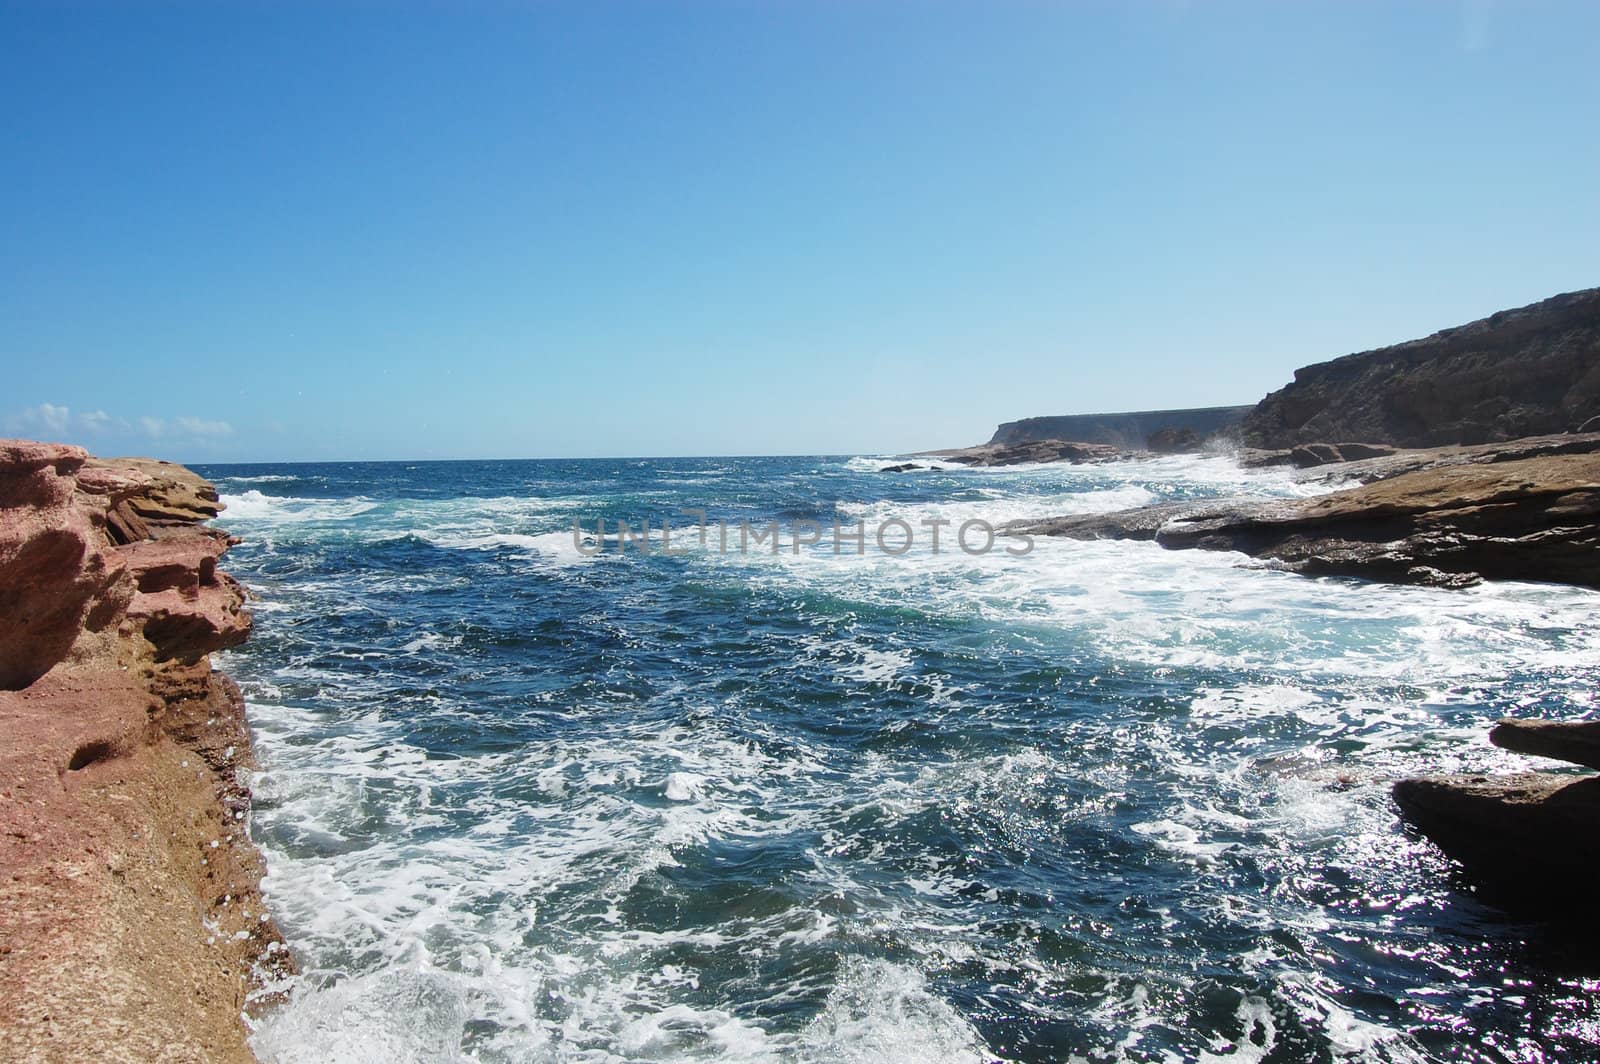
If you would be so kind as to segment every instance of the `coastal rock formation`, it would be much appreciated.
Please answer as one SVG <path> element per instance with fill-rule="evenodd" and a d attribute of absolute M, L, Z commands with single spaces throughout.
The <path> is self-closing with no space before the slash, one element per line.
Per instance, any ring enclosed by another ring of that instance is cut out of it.
<path fill-rule="evenodd" d="M 1264 398 L 1241 422 L 1243 442 L 1258 448 L 1286 448 L 1337 440 L 1416 447 L 1481 443 L 1573 430 L 1600 414 L 1600 292 L 1600 288 L 1563 294 L 1420 339 L 1301 368 L 1288 386 Z"/>
<path fill-rule="evenodd" d="M 1600 778 L 1530 772 L 1507 776 L 1464 775 L 1414 778 L 1398 782 L 1391 792 L 1404 817 L 1460 864 L 1483 889 L 1485 900 L 1511 908 L 1534 906 L 1542 910 L 1592 905 L 1595 875 L 1600 872 L 1600 859 L 1592 842 L 1600 831 Z"/>
<path fill-rule="evenodd" d="M 1203 448 L 1206 438 L 1194 429 L 1189 427 L 1163 428 L 1148 435 L 1145 441 L 1146 448 L 1155 453 L 1168 454 L 1193 452 Z"/>
<path fill-rule="evenodd" d="M 250 797 L 240 773 L 252 767 L 250 740 L 238 687 L 210 667 L 209 652 L 242 642 L 251 630 L 242 589 L 215 564 L 232 541 L 202 523 L 220 510 L 215 489 L 183 467 L 147 460 L 97 461 L 76 447 L 0 440 L 0 892 L 0 1059 L 251 1060 L 240 1015 L 262 970 L 290 963 L 258 892 L 262 860 L 245 832 Z"/>
<path fill-rule="evenodd" d="M 1468 775 L 1434 776 L 1402 780 L 1393 787 L 1393 796 L 1403 816 L 1461 865 L 1483 890 L 1486 900 L 1514 909 L 1527 908 L 1542 914 L 1555 910 L 1592 911 L 1594 876 L 1600 872 L 1600 854 L 1592 841 L 1600 835 L 1600 776 L 1527 772 L 1503 776 Z M 1491 741 L 1502 748 L 1569 761 L 1594 768 L 1600 760 L 1600 722 L 1562 722 L 1503 719 L 1490 733 Z"/>
<path fill-rule="evenodd" d="M 1395 453 L 1395 448 L 1386 446 L 1354 443 L 1334 444 L 1299 444 L 1290 450 L 1290 463 L 1299 468 L 1310 468 L 1324 465 L 1349 462 L 1387 456 Z"/>
<path fill-rule="evenodd" d="M 1102 444 L 1125 450 L 1170 451 L 1180 449 L 1198 449 L 1206 439 L 1233 428 L 1253 409 L 1249 405 L 1175 410 L 1034 417 L 1001 424 L 989 442 L 990 446 L 1012 446 L 1049 441 Z"/>
<path fill-rule="evenodd" d="M 1545 757 L 1600 770 L 1600 722 L 1565 722 L 1507 719 L 1499 722 L 1490 734 L 1490 740 L 1496 746 L 1519 753 Z"/>
<path fill-rule="evenodd" d="M 1165 547 L 1240 551 L 1296 572 L 1314 575 L 1344 575 L 1406 583 L 1465 586 L 1483 579 L 1517 579 L 1600 586 L 1600 451 L 1554 454 L 1503 461 L 1463 461 L 1415 470 L 1353 488 L 1305 499 L 1219 499 L 1149 507 L 1117 514 L 1084 515 L 1007 525 L 1005 532 L 1090 539 L 1114 538 L 1153 539 Z"/>
<path fill-rule="evenodd" d="M 1061 462 L 1077 463 L 1110 461 L 1127 456 L 1127 452 L 1116 446 L 1107 444 L 1083 443 L 1059 439 L 1047 439 L 1009 444 L 987 444 L 969 448 L 931 452 L 949 461 L 972 466 L 989 467 L 1036 463 Z"/>
<path fill-rule="evenodd" d="M 1591 454 L 1600 452 L 1600 433 L 1565 433 L 1546 436 L 1522 438 L 1497 444 L 1390 450 L 1387 454 L 1304 468 L 1297 478 L 1310 483 L 1343 484 L 1354 482 L 1367 483 L 1411 472 L 1464 465 L 1486 465 L 1559 455 Z M 1274 461 L 1275 456 L 1291 456 L 1293 452 L 1241 451 L 1241 465 L 1256 466 L 1293 463 L 1289 461 Z"/>
<path fill-rule="evenodd" d="M 97 547 L 100 536 L 92 520 L 93 512 L 77 504 L 75 472 L 88 456 L 80 449 L 6 440 L 0 446 L 0 550 L 0 690 L 17 690 L 30 685 L 62 658 L 87 628 L 102 630 L 130 598 L 122 559 Z M 104 606 L 91 620 L 90 609 L 97 603 Z"/>

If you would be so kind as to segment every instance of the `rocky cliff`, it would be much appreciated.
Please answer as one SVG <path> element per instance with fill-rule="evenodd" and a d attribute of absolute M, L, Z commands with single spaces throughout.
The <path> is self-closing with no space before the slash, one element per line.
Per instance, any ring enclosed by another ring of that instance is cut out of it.
<path fill-rule="evenodd" d="M 1159 411 L 1034 417 L 1001 424 L 989 442 L 990 446 L 1010 446 L 1047 441 L 1061 441 L 1110 445 L 1125 449 L 1166 451 L 1192 449 L 1199 446 L 1206 438 L 1235 425 L 1253 408 L 1242 406 Z"/>
<path fill-rule="evenodd" d="M 1266 397 L 1242 421 L 1241 434 L 1248 445 L 1265 448 L 1350 441 L 1417 447 L 1479 443 L 1569 431 L 1600 414 L 1600 288 L 1564 294 L 1409 342 L 1344 357 L 1298 370 L 1292 383 Z"/>
<path fill-rule="evenodd" d="M 236 685 L 212 668 L 208 653 L 243 642 L 252 626 L 242 589 L 216 566 L 231 540 L 205 523 L 221 509 L 214 488 L 181 466 L 144 459 L 96 461 L 74 446 L 0 440 L 0 1059 L 67 1061 L 99 1059 L 250 1061 L 241 1013 L 263 973 L 290 963 L 258 893 L 262 859 L 245 832 L 250 796 L 241 773 L 253 764 L 242 699 Z"/>

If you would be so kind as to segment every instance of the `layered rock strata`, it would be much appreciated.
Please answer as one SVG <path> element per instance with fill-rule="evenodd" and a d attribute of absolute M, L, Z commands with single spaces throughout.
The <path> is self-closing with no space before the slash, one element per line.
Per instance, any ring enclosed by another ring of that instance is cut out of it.
<path fill-rule="evenodd" d="M 1283 568 L 1310 575 L 1342 575 L 1404 583 L 1463 587 L 1487 578 L 1545 581 L 1600 587 L 1600 450 L 1580 453 L 1550 453 L 1504 460 L 1457 461 L 1416 469 L 1352 488 L 1306 499 L 1225 498 L 1164 505 L 1111 514 L 1079 515 L 1006 526 L 1006 532 L 1085 539 L 1152 539 L 1166 548 L 1239 551 Z"/>
<path fill-rule="evenodd" d="M 968 448 L 953 449 L 926 453 L 941 457 L 948 461 L 971 466 L 990 467 L 1053 462 L 1081 463 L 1113 461 L 1135 455 L 1115 445 L 1078 442 L 1061 439 L 1047 439 L 1008 443 L 991 443 Z"/>
<path fill-rule="evenodd" d="M 1254 447 L 1282 448 L 1344 440 L 1412 447 L 1483 443 L 1578 429 L 1600 413 L 1600 287 L 1560 295 L 1412 341 L 1300 368 L 1289 385 L 1265 397 L 1241 422 L 1242 441 Z"/>
<path fill-rule="evenodd" d="M 1248 405 L 1173 410 L 1032 417 L 999 425 L 988 444 L 996 446 L 1010 446 L 1056 440 L 1110 445 L 1119 449 L 1165 451 L 1196 449 L 1207 439 L 1230 430 L 1254 409 Z"/>
<path fill-rule="evenodd" d="M 1578 914 L 1593 922 L 1593 884 L 1600 867 L 1600 850 L 1593 841 L 1600 836 L 1600 775 L 1532 771 L 1506 775 L 1449 775 L 1405 779 L 1394 785 L 1393 796 L 1403 816 L 1461 865 L 1486 901 L 1537 916 Z M 1492 742 L 1503 748 L 1593 767 L 1600 761 L 1600 722 L 1501 721 L 1489 735 Z"/>
<path fill-rule="evenodd" d="M 243 642 L 252 627 L 242 588 L 216 566 L 230 538 L 204 524 L 221 510 L 215 489 L 183 467 L 146 459 L 98 461 L 73 446 L 0 440 L 0 1060 L 250 1061 L 243 1013 L 248 992 L 291 962 L 259 894 L 262 860 L 246 833 L 250 797 L 242 774 L 254 765 L 242 698 L 235 683 L 212 669 L 209 653 Z"/>

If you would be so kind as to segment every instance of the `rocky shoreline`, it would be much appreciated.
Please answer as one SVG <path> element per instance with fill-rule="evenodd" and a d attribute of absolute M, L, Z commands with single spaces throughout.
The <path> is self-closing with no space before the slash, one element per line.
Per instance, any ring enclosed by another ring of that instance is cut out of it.
<path fill-rule="evenodd" d="M 1147 436 L 1137 452 L 1106 445 L 1104 439 L 1041 439 L 1050 428 L 1097 424 L 1094 418 L 1054 417 L 1008 423 L 985 445 L 930 453 L 955 463 L 990 467 L 1039 462 L 1099 462 L 1172 450 L 1228 452 L 1246 467 L 1293 466 L 1299 478 L 1334 490 L 1300 499 L 1218 498 L 1168 503 L 1115 512 L 1013 522 L 1001 534 L 1152 541 L 1165 548 L 1237 551 L 1264 565 L 1303 574 L 1457 588 L 1499 579 L 1600 586 L 1600 288 L 1567 293 L 1415 340 L 1301 368 L 1291 382 L 1207 437 L 1193 431 Z M 1591 841 L 1600 825 L 1600 777 L 1532 772 L 1502 777 L 1426 777 L 1399 781 L 1392 792 L 1400 814 L 1460 864 L 1490 902 L 1521 912 L 1589 920 L 1588 884 L 1598 866 Z M 1508 749 L 1600 768 L 1600 722 L 1501 721 L 1490 740 Z"/>
<path fill-rule="evenodd" d="M 214 488 L 184 467 L 148 459 L 96 460 L 75 446 L 0 440 L 0 1015 L 0 1060 L 252 1061 L 243 1014 L 265 981 L 292 969 L 292 960 L 260 897 L 262 857 L 247 835 L 251 741 L 240 690 L 211 665 L 209 653 L 242 643 L 252 628 L 243 589 L 216 566 L 232 540 L 206 523 L 222 509 Z"/>
<path fill-rule="evenodd" d="M 1600 588 L 1600 434 L 1590 433 L 1479 447 L 1410 452 L 1316 468 L 1316 480 L 1365 481 L 1356 487 L 1304 499 L 1221 498 L 1158 505 L 1117 512 L 1013 523 L 1000 530 L 1009 534 L 1074 538 L 1153 540 L 1165 548 L 1237 551 L 1287 570 L 1312 575 L 1350 576 L 1401 583 L 1462 587 L 1487 579 L 1548 581 Z"/>
<path fill-rule="evenodd" d="M 1509 775 L 1440 775 L 1402 780 L 1393 787 L 1394 800 L 1405 817 L 1467 871 L 1487 901 L 1518 913 L 1539 917 L 1558 916 L 1593 923 L 1593 881 L 1600 864 L 1593 842 L 1600 830 L 1600 775 L 1528 771 Z M 1512 719 L 1500 721 L 1489 734 L 1490 741 L 1503 749 L 1600 769 L 1600 722 L 1560 722 Z"/>

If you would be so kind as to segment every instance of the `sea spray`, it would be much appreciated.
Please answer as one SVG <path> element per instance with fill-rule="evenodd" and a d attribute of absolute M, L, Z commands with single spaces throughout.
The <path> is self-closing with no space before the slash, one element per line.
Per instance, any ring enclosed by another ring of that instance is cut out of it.
<path fill-rule="evenodd" d="M 1508 756 L 1481 742 L 1483 722 L 1508 712 L 1574 716 L 1592 710 L 1600 595 L 1519 583 L 1450 591 L 1299 578 L 1222 554 L 1165 551 L 1153 543 L 1039 541 L 1026 557 L 913 548 L 902 556 L 809 548 L 722 554 L 688 536 L 684 555 L 575 551 L 571 523 L 700 507 L 731 522 L 1007 521 L 1222 494 L 1291 495 L 1316 490 L 1281 470 L 1243 471 L 1223 458 L 1190 456 L 1100 465 L 879 474 L 864 460 L 762 459 L 225 469 L 229 528 L 246 539 L 229 557 L 257 596 L 257 635 L 224 665 L 244 682 L 263 760 L 254 830 L 269 855 L 269 900 L 304 964 L 297 995 L 257 1038 L 263 1060 L 316 1059 L 316 1045 L 382 1046 L 389 1059 L 569 1060 L 1106 1059 L 1447 1059 L 1464 1040 L 1581 1058 L 1595 1015 L 1582 977 L 1549 974 L 1562 946 L 1501 929 L 1452 887 L 1442 859 L 1398 824 L 1387 781 L 1415 771 L 1504 768 Z M 417 1008 L 373 1007 L 410 993 Z"/>

